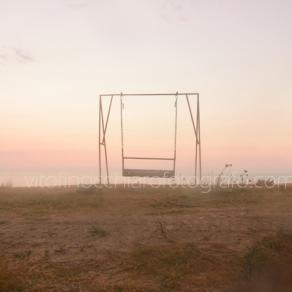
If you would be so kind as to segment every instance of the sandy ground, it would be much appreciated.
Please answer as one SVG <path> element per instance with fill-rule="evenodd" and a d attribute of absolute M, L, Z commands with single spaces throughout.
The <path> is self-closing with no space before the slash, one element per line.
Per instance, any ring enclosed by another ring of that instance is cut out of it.
<path fill-rule="evenodd" d="M 12 189 L 0 189 L 0 269 L 2 273 L 0 277 L 0 291 L 245 291 L 244 285 L 249 285 L 249 291 L 282 291 L 280 290 L 265 290 L 273 286 L 269 283 L 254 284 L 249 271 L 255 267 L 261 272 L 261 263 L 257 264 L 259 246 L 264 242 L 277 241 L 276 248 L 272 247 L 273 260 L 283 255 L 283 250 L 289 254 L 292 229 L 292 190 L 288 190 L 275 188 L 271 190 L 219 190 L 206 194 L 190 189 L 104 189 L 93 192 L 82 192 L 75 189 Z M 288 282 L 281 288 L 277 288 L 278 280 L 274 289 L 292 289 Z M 285 272 L 292 276 L 292 264 L 290 269 L 285 266 Z M 282 248 L 282 237 L 286 242 Z M 261 257 L 263 248 L 259 250 Z"/>

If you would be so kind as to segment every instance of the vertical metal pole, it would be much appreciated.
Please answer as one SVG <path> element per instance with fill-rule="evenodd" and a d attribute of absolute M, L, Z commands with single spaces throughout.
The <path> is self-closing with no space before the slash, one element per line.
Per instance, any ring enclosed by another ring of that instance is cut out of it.
<path fill-rule="evenodd" d="M 196 138 L 196 142 L 195 157 L 195 185 L 197 185 L 197 176 L 198 162 L 198 145 L 197 140 Z"/>
<path fill-rule="evenodd" d="M 124 172 L 124 145 L 123 128 L 123 95 L 121 92 L 120 97 L 120 110 L 121 126 L 121 144 L 122 160 L 122 176 Z"/>
<path fill-rule="evenodd" d="M 199 92 L 197 95 L 197 106 L 198 112 L 197 116 L 198 120 L 197 129 L 198 127 L 199 146 L 199 174 L 200 182 L 201 184 L 202 174 L 202 167 L 201 150 L 201 132 L 200 115 L 200 107 Z"/>
<path fill-rule="evenodd" d="M 198 130 L 199 132 L 198 127 L 199 126 L 198 119 L 198 104 L 196 101 L 196 125 L 197 129 L 196 142 L 195 163 L 195 183 L 197 186 L 198 180 L 198 154 L 199 148 L 198 150 L 199 146 L 198 148 L 199 143 L 198 134 L 199 136 Z M 197 99 L 197 94 L 196 97 Z"/>
<path fill-rule="evenodd" d="M 105 131 L 105 126 L 103 112 L 102 102 L 101 100 L 100 108 L 101 114 L 101 118 L 103 133 L 103 143 L 102 143 L 104 147 L 104 151 L 106 167 L 107 180 L 107 184 L 109 184 L 109 174 L 108 165 L 107 150 L 106 146 Z"/>
<path fill-rule="evenodd" d="M 101 175 L 102 177 L 101 168 L 101 96 L 99 96 L 99 116 L 98 114 L 99 118 L 99 139 L 98 143 L 99 151 L 99 184 L 103 183 L 102 182 L 102 180 Z"/>
<path fill-rule="evenodd" d="M 196 154 L 197 158 L 196 156 L 197 161 L 196 162 L 199 174 L 200 177 L 200 168 L 198 168 L 198 156 L 200 155 L 199 152 L 199 142 L 200 144 L 199 137 L 199 112 L 198 101 L 198 97 L 196 94 L 196 117 L 197 133 L 196 149 L 198 152 Z"/>
<path fill-rule="evenodd" d="M 177 108 L 178 96 L 178 92 L 176 93 L 175 104 L 175 127 L 174 144 L 174 155 L 173 168 L 174 174 L 175 176 L 176 166 L 176 156 L 177 140 Z"/>

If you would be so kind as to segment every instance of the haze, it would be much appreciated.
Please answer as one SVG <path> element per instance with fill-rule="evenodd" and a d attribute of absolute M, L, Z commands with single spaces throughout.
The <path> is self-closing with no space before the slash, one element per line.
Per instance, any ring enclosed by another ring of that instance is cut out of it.
<path fill-rule="evenodd" d="M 237 169 L 246 169 L 255 173 L 290 173 L 292 162 L 292 115 L 292 79 L 292 1 L 186 1 L 155 0 L 150 1 L 108 0 L 89 1 L 0 0 L 0 132 L 0 175 L 5 178 L 32 174 L 97 175 L 97 139 L 98 127 L 97 108 L 98 94 L 113 92 L 161 92 L 192 91 L 199 92 L 201 97 L 201 112 L 203 171 L 217 173 L 225 163 L 233 163 Z M 110 155 L 112 169 L 118 170 L 120 166 L 119 141 L 113 129 L 115 151 Z M 154 107 L 160 108 L 162 117 L 170 113 L 158 99 Z M 188 131 L 181 131 L 180 141 L 189 141 Z M 180 169 L 189 169 L 191 165 L 186 158 Z M 181 153 L 193 146 L 182 143 Z M 112 125 L 119 121 L 119 116 L 113 114 Z M 138 114 L 142 109 L 145 101 L 141 100 L 140 107 L 135 108 Z M 142 130 L 132 139 L 139 140 L 143 135 Z M 158 149 L 165 147 L 158 143 Z"/>

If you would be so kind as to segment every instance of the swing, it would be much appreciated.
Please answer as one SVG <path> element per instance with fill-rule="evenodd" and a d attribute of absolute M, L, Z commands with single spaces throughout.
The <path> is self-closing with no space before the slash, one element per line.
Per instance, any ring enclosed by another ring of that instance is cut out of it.
<path fill-rule="evenodd" d="M 195 136 L 195 172 L 194 170 L 195 183 L 197 183 L 197 174 L 201 180 L 202 167 L 201 166 L 201 145 L 200 116 L 199 93 L 175 93 L 164 93 L 156 94 L 152 93 L 144 94 L 103 94 L 99 95 L 99 135 L 98 139 L 99 155 L 98 161 L 99 165 L 99 184 L 102 184 L 102 147 L 104 151 L 104 161 L 106 169 L 106 176 L 107 184 L 110 184 L 106 137 L 106 135 L 112 103 L 114 97 L 120 97 L 120 115 L 122 154 L 122 176 L 127 177 L 152 177 L 171 178 L 175 177 L 176 169 L 176 155 L 177 133 L 177 106 L 178 96 L 185 96 Z M 174 145 L 173 156 L 168 158 L 156 157 L 133 157 L 124 155 L 124 137 L 123 114 L 123 96 L 134 96 L 138 97 L 155 96 L 162 96 L 175 97 L 175 109 L 174 116 L 175 120 L 174 129 Z M 145 169 L 125 168 L 125 162 L 129 160 L 149 160 L 164 161 L 162 160 L 170 161 L 172 165 L 171 169 Z M 196 114 L 194 117 L 191 107 L 189 96 L 192 96 L 196 98 Z M 103 103 L 102 99 L 110 96 L 110 100 L 108 108 L 104 116 Z"/>
<path fill-rule="evenodd" d="M 121 131 L 122 153 L 122 176 L 127 177 L 150 177 L 167 178 L 171 178 L 175 177 L 176 161 L 176 144 L 177 136 L 177 103 L 178 95 L 175 95 L 175 113 L 174 120 L 175 118 L 174 133 L 174 152 L 173 157 L 168 158 L 156 157 L 130 157 L 124 155 L 124 137 L 123 114 L 124 105 L 123 100 L 123 95 L 121 95 L 120 98 L 121 122 Z M 168 161 L 172 161 L 172 169 L 139 169 L 125 168 L 125 160 L 145 160 Z"/>

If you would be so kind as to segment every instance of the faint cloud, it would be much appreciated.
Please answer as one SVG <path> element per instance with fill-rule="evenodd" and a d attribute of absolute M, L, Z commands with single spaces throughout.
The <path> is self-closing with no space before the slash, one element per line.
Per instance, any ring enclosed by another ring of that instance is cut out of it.
<path fill-rule="evenodd" d="M 76 9 L 76 10 L 85 8 L 85 7 L 89 6 L 92 2 L 92 0 L 65 0 L 65 4 L 68 8 L 72 9 Z"/>
<path fill-rule="evenodd" d="M 166 3 L 167 5 L 171 6 L 174 10 L 179 11 L 181 11 L 183 8 L 183 2 L 178 0 L 167 0 Z"/>
<path fill-rule="evenodd" d="M 17 58 L 17 61 L 24 63 L 30 62 L 34 62 L 35 60 L 29 53 L 23 50 L 19 49 L 14 49 L 16 60 Z"/>
<path fill-rule="evenodd" d="M 0 63 L 2 60 L 2 62 L 6 60 L 6 55 L 5 55 L 0 52 Z"/>
<path fill-rule="evenodd" d="M 16 48 L 0 47 L 0 61 L 2 64 L 6 62 L 10 62 L 27 63 L 35 62 L 35 60 L 31 54 L 25 50 Z"/>
<path fill-rule="evenodd" d="M 165 22 L 170 23 L 179 21 L 180 22 L 187 22 L 188 20 L 187 14 L 189 9 L 191 9 L 191 7 L 192 1 L 188 0 L 180 1 L 182 0 L 164 0 L 162 1 L 161 10 L 161 17 Z"/>

